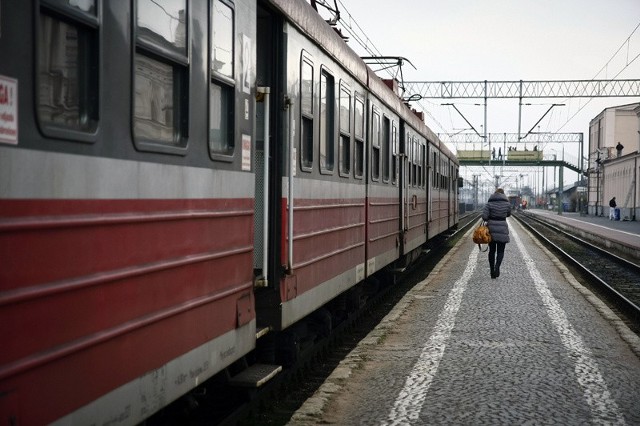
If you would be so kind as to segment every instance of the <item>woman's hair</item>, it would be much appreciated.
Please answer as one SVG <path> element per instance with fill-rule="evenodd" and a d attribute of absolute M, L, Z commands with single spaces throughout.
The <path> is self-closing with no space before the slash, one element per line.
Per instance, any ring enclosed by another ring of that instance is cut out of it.
<path fill-rule="evenodd" d="M 501 188 L 497 188 L 495 192 L 498 193 L 504 194 L 504 190 Z"/>

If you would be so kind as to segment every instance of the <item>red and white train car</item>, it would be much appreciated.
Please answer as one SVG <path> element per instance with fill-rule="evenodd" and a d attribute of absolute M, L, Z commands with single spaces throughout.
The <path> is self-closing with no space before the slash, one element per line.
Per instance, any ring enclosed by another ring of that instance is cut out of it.
<path fill-rule="evenodd" d="M 0 423 L 29 425 L 51 424 L 137 423 L 255 348 L 256 327 L 253 282 L 254 175 L 251 160 L 254 126 L 255 1 L 134 1 L 130 2 L 41 0 L 2 3 L 0 43 L 0 84 L 4 93 L 2 127 L 16 130 L 0 144 Z M 210 22 L 215 22 L 221 34 L 214 33 Z"/>
<path fill-rule="evenodd" d="M 301 341 L 313 337 L 311 320 L 328 334 L 342 311 L 357 302 L 367 279 L 382 270 L 400 271 L 438 235 L 457 225 L 457 160 L 402 100 L 380 80 L 306 2 L 299 0 L 128 0 L 36 0 L 2 2 L 0 36 L 0 289 L 0 421 L 9 424 L 136 424 L 231 366 L 257 361 L 284 365 L 294 360 Z"/>
<path fill-rule="evenodd" d="M 280 227 L 273 230 L 272 238 L 276 261 L 269 275 L 269 287 L 256 292 L 256 298 L 267 297 L 270 291 L 278 291 L 281 305 L 272 304 L 268 325 L 280 329 L 288 327 L 383 268 L 403 269 L 408 261 L 416 258 L 428 240 L 458 225 L 457 188 L 458 162 L 450 152 L 388 85 L 377 77 L 327 24 L 304 2 L 276 0 L 259 5 L 258 36 L 258 84 L 268 85 L 277 96 L 270 110 L 287 112 L 272 118 L 274 157 L 281 166 L 273 170 L 274 192 L 280 201 L 272 206 L 272 216 Z M 268 61 L 260 61 L 260 52 L 276 52 Z M 264 311 L 258 308 L 258 324 L 262 324 Z"/>

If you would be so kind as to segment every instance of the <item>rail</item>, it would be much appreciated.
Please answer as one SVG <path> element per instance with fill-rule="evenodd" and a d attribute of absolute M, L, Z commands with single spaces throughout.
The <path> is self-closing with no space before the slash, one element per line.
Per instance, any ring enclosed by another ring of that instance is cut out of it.
<path fill-rule="evenodd" d="M 640 327 L 640 265 L 625 259 L 580 238 L 537 217 L 523 213 L 517 213 L 512 216 L 523 226 L 568 263 L 583 279 L 594 290 L 626 316 L 636 327 Z M 615 267 L 607 268 L 601 267 L 608 264 L 615 265 Z"/>

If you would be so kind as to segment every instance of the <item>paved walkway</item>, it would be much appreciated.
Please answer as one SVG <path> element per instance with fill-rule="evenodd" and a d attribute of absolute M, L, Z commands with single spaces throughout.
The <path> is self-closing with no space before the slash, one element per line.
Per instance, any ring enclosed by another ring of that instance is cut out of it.
<path fill-rule="evenodd" d="M 415 287 L 336 369 L 314 396 L 309 399 L 291 419 L 290 425 L 334 424 L 338 425 L 427 424 L 640 424 L 640 340 L 603 304 L 573 278 L 562 264 L 538 244 L 514 221 L 510 219 L 511 236 L 499 279 L 490 279 L 486 252 L 480 254 L 469 233 L 439 264 L 429 277 Z"/>

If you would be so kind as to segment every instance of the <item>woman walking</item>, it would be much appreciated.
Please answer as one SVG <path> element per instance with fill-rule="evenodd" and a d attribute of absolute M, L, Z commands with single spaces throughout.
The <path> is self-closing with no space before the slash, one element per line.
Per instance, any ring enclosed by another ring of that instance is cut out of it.
<path fill-rule="evenodd" d="M 482 219 L 487 222 L 491 236 L 491 241 L 489 245 L 489 252 L 488 256 L 491 278 L 494 279 L 500 276 L 500 268 L 504 255 L 505 246 L 509 241 L 509 230 L 506 219 L 511 213 L 511 206 L 509 201 L 502 188 L 497 188 L 495 192 L 490 197 L 483 210 Z"/>

